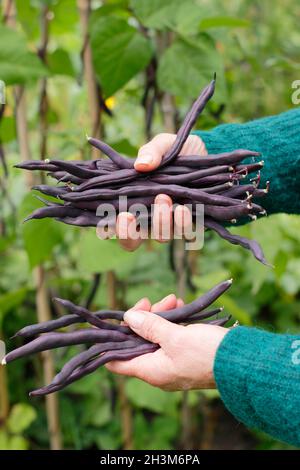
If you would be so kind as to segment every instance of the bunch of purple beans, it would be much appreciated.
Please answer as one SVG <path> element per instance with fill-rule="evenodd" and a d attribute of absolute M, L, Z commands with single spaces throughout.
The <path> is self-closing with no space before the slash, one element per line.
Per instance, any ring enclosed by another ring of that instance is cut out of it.
<path fill-rule="evenodd" d="M 140 203 L 150 207 L 159 193 L 170 195 L 175 203 L 192 205 L 193 217 L 195 204 L 204 205 L 204 225 L 226 240 L 250 250 L 260 262 L 267 264 L 260 245 L 255 241 L 231 233 L 223 226 L 224 222 L 234 223 L 246 216 L 254 219 L 259 215 L 266 215 L 266 210 L 253 201 L 268 193 L 268 187 L 259 189 L 260 173 L 263 163 L 253 160 L 260 155 L 253 151 L 241 149 L 231 152 L 200 157 L 195 155 L 181 157 L 180 152 L 197 118 L 215 91 L 215 79 L 206 86 L 187 114 L 169 151 L 165 154 L 158 169 L 149 173 L 139 173 L 134 168 L 134 160 L 124 157 L 100 140 L 88 137 L 88 142 L 110 158 L 88 161 L 70 161 L 52 160 L 23 162 L 16 167 L 25 169 L 45 171 L 59 182 L 57 186 L 41 185 L 32 188 L 48 196 L 55 197 L 57 201 L 42 199 L 46 206 L 34 211 L 26 220 L 50 217 L 67 224 L 85 227 L 100 225 L 102 220 L 95 212 L 102 202 L 110 203 L 119 211 L 120 196 L 127 196 L 129 208 L 131 204 Z M 7 363 L 25 356 L 47 350 L 72 345 L 91 345 L 88 349 L 73 357 L 54 378 L 51 384 L 30 393 L 34 396 L 44 395 L 60 390 L 112 360 L 127 360 L 159 349 L 159 345 L 151 343 L 139 337 L 122 323 L 124 312 L 107 310 L 93 313 L 66 300 L 54 299 L 68 310 L 69 314 L 57 319 L 23 328 L 14 336 L 26 338 L 42 335 L 7 354 L 2 363 Z M 198 321 L 224 326 L 230 317 L 214 318 L 223 309 L 204 310 L 230 287 L 232 280 L 217 285 L 207 293 L 190 304 L 165 312 L 156 313 L 175 323 L 190 324 Z M 57 332 L 56 330 L 85 322 L 93 326 L 70 332 Z M 247 184 L 240 183 L 249 174 L 254 172 L 258 174 Z M 242 164 L 243 159 L 252 157 L 251 164 Z M 107 321 L 118 319 L 119 323 Z"/>
<path fill-rule="evenodd" d="M 256 241 L 240 236 L 231 234 L 229 230 L 223 226 L 224 222 L 234 223 L 246 217 L 254 220 L 258 216 L 266 214 L 265 208 L 253 201 L 266 195 L 270 185 L 263 189 L 259 188 L 260 170 L 263 166 L 263 161 L 255 162 L 259 154 L 250 150 L 240 149 L 230 152 L 205 156 L 193 155 L 181 157 L 180 152 L 197 118 L 215 91 L 215 78 L 201 93 L 188 112 L 169 151 L 165 154 L 159 167 L 154 171 L 147 173 L 138 172 L 134 168 L 134 159 L 124 157 L 102 141 L 88 137 L 88 142 L 110 158 L 87 161 L 65 161 L 61 160 L 27 161 L 15 166 L 28 170 L 43 170 L 59 182 L 56 186 L 44 185 L 33 186 L 34 189 L 46 195 L 57 198 L 57 203 L 41 198 L 45 206 L 34 211 L 26 220 L 50 217 L 64 223 L 83 227 L 96 226 L 107 221 L 107 217 L 97 216 L 97 209 L 101 203 L 110 203 L 119 213 L 120 196 L 127 196 L 128 212 L 135 203 L 141 203 L 149 209 L 152 205 L 156 196 L 161 193 L 169 195 L 175 204 L 188 204 L 192 211 L 192 215 L 195 221 L 197 203 L 204 205 L 204 226 L 231 243 L 249 249 L 260 262 L 267 264 L 260 246 Z M 256 174 L 247 184 L 240 184 L 251 172 Z M 250 157 L 253 161 L 249 164 L 243 164 L 242 160 Z"/>
<path fill-rule="evenodd" d="M 69 313 L 57 319 L 28 326 L 17 332 L 14 336 L 26 339 L 39 336 L 7 354 L 3 360 L 2 365 L 21 358 L 44 351 L 74 345 L 89 345 L 89 348 L 77 354 L 66 363 L 50 384 L 31 392 L 30 396 L 43 396 L 61 390 L 81 378 L 95 371 L 104 364 L 113 360 L 129 360 L 141 355 L 154 352 L 160 348 L 158 344 L 151 343 L 136 335 L 129 327 L 122 323 L 124 311 L 104 310 L 92 313 L 85 308 L 75 305 L 70 301 L 56 298 L 54 300 L 64 307 Z M 228 280 L 217 285 L 205 294 L 189 304 L 167 311 L 156 313 L 174 323 L 187 325 L 198 322 L 222 326 L 226 324 L 231 316 L 218 317 L 218 313 L 222 311 L 223 307 L 210 310 L 205 310 L 226 291 L 232 285 L 232 280 Z M 56 331 L 72 325 L 72 331 L 68 332 Z M 88 327 L 81 327 L 84 323 L 88 323 Z M 74 325 L 81 326 L 74 331 Z"/>

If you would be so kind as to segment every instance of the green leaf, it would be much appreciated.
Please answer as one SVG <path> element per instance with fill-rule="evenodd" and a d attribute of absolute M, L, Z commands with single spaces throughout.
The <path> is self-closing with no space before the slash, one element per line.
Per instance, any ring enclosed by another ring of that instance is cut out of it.
<path fill-rule="evenodd" d="M 95 410 L 92 417 L 91 416 L 90 424 L 91 424 L 98 428 L 110 422 L 111 418 L 112 418 L 111 413 L 111 408 L 110 403 L 107 401 L 101 405 L 97 407 L 97 410 Z"/>
<path fill-rule="evenodd" d="M 41 220 L 32 220 L 27 222 L 22 225 L 22 234 L 26 251 L 29 259 L 30 267 L 32 268 L 50 258 L 51 258 L 54 248 L 63 241 L 64 235 L 64 227 L 59 223 L 51 219 L 43 219 Z M 31 194 L 26 195 L 21 205 L 19 215 L 20 213 L 20 222 L 37 208 L 44 205 L 39 201 Z"/>
<path fill-rule="evenodd" d="M 134 378 L 130 378 L 126 383 L 126 393 L 129 399 L 133 404 L 139 408 L 147 409 L 154 412 L 167 414 L 173 411 L 175 405 L 179 402 L 181 398 L 181 394 L 179 392 L 175 392 L 171 395 L 168 393 L 139 380 Z"/>
<path fill-rule="evenodd" d="M 138 149 L 138 148 L 132 145 L 129 141 L 129 140 L 124 138 L 124 139 L 119 140 L 114 142 L 111 142 L 110 145 L 117 151 L 122 154 L 126 154 L 125 155 L 134 157 L 137 155 Z"/>
<path fill-rule="evenodd" d="M 12 116 L 5 116 L 0 122 L 0 141 L 4 143 L 9 142 L 15 139 L 16 137 L 16 127 L 15 118 Z"/>
<path fill-rule="evenodd" d="M 131 0 L 130 5 L 134 12 L 138 18 L 146 27 L 151 28 L 158 30 L 163 30 L 171 26 L 172 22 L 176 18 L 178 9 L 182 4 L 182 0 Z"/>
<path fill-rule="evenodd" d="M 36 80 L 47 75 L 49 73 L 38 57 L 27 49 L 26 42 L 22 34 L 4 26 L 0 25 L 0 41 L 2 46 L 0 49 L 0 77 L 7 85 L 16 84 L 22 84 Z"/>
<path fill-rule="evenodd" d="M 14 405 L 7 421 L 7 425 L 10 432 L 16 434 L 21 433 L 31 425 L 33 421 L 37 418 L 37 413 L 33 407 L 25 403 L 20 403 L 15 405 Z"/>
<path fill-rule="evenodd" d="M 199 276 L 195 276 L 193 277 L 193 281 L 196 287 L 200 289 L 201 293 L 204 293 L 212 288 L 213 286 L 230 278 L 230 274 L 228 270 L 221 268 L 222 269 L 215 270 L 212 272 Z"/>
<path fill-rule="evenodd" d="M 130 253 L 125 251 L 119 246 L 118 241 L 114 239 L 108 240 L 102 240 L 98 238 L 95 230 L 94 229 L 82 231 L 79 242 L 80 250 L 80 255 L 78 258 L 78 268 L 86 273 L 108 272 L 106 271 L 122 269 L 122 265 L 125 264 L 128 268 L 128 264 L 133 263 L 136 257 L 136 253 Z"/>
<path fill-rule="evenodd" d="M 296 295 L 298 291 L 299 293 L 300 287 L 300 260 L 298 259 L 290 259 L 288 262 L 285 273 L 283 275 L 280 282 L 281 287 L 285 290 L 286 293 L 293 295 Z"/>
<path fill-rule="evenodd" d="M 79 19 L 78 9 L 76 0 L 65 0 L 61 1 L 52 2 L 55 4 L 50 8 L 53 13 L 53 18 L 50 24 L 50 35 L 59 34 L 65 35 L 69 32 L 77 31 Z"/>
<path fill-rule="evenodd" d="M 39 37 L 40 31 L 39 19 L 40 15 L 40 11 L 37 4 L 33 5 L 33 1 L 15 0 L 16 7 L 18 20 L 22 26 L 22 27 L 26 34 L 27 38 L 33 41 L 37 41 Z"/>
<path fill-rule="evenodd" d="M 11 291 L 1 295 L 0 298 L 0 330 L 3 319 L 7 312 L 18 307 L 23 301 L 29 289 L 25 288 L 19 288 L 21 289 Z"/>
<path fill-rule="evenodd" d="M 125 85 L 129 80 L 146 67 L 151 58 L 152 52 L 152 48 L 149 41 L 125 20 L 115 17 L 100 17 L 96 20 L 92 17 L 90 30 L 93 59 L 96 74 L 102 86 L 105 97 L 109 97 Z"/>
<path fill-rule="evenodd" d="M 29 443 L 24 437 L 20 436 L 13 436 L 9 438 L 9 445 L 8 443 L 9 450 L 27 450 L 29 447 Z"/>
<path fill-rule="evenodd" d="M 192 1 L 186 1 L 181 3 L 176 10 L 176 15 L 174 19 L 174 24 L 172 27 L 177 33 L 184 37 L 187 37 L 198 33 L 199 29 L 199 22 L 203 16 L 202 7 L 196 4 Z"/>
<path fill-rule="evenodd" d="M 69 55 L 64 49 L 59 48 L 47 56 L 47 60 L 49 69 L 52 75 L 65 75 L 73 77 L 75 76 L 75 71 Z"/>
<path fill-rule="evenodd" d="M 6 431 L 2 428 L 0 428 L 0 449 L 3 450 L 9 450 L 9 437 Z"/>
<path fill-rule="evenodd" d="M 196 98 L 199 94 L 202 88 L 210 82 L 215 72 L 217 73 L 217 82 L 216 91 L 213 100 L 220 102 L 226 101 L 227 94 L 225 85 L 223 65 L 222 60 L 217 51 L 213 39 L 205 33 L 192 40 L 194 41 L 178 39 L 166 50 L 161 59 L 158 69 L 158 81 L 160 88 L 168 92 L 183 98 Z"/>
<path fill-rule="evenodd" d="M 204 18 L 200 23 L 200 29 L 203 30 L 214 28 L 226 27 L 229 28 L 244 27 L 248 27 L 251 25 L 250 21 L 241 18 L 222 16 L 215 16 L 217 17 Z"/>

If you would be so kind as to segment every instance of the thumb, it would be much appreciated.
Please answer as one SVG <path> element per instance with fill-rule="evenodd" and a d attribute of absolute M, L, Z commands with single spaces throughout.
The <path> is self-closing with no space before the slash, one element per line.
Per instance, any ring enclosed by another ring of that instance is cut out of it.
<path fill-rule="evenodd" d="M 151 141 L 144 145 L 140 148 L 134 165 L 136 170 L 142 172 L 146 172 L 151 171 L 157 168 L 160 164 L 163 156 L 169 149 L 175 140 L 177 135 L 165 133 L 162 133 L 155 136 Z"/>
<path fill-rule="evenodd" d="M 142 310 L 128 310 L 124 315 L 124 320 L 133 331 L 140 336 L 145 339 L 151 342 L 161 345 L 166 344 L 173 335 L 174 330 L 178 328 L 178 326 L 173 324 L 165 319 L 153 313 L 141 311 Z"/>

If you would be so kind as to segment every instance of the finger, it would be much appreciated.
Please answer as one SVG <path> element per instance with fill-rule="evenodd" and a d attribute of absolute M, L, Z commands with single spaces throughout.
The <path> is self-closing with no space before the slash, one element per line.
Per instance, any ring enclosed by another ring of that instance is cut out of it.
<path fill-rule="evenodd" d="M 158 312 L 170 310 L 176 308 L 177 303 L 177 299 L 175 295 L 174 294 L 170 294 L 158 302 L 152 305 L 151 311 L 155 313 L 156 312 Z"/>
<path fill-rule="evenodd" d="M 170 322 L 154 313 L 134 310 L 130 310 L 124 313 L 124 319 L 129 327 L 137 334 L 145 339 L 154 343 L 162 346 L 168 344 L 170 340 L 178 331 L 179 326 Z"/>
<path fill-rule="evenodd" d="M 134 306 L 129 309 L 132 310 L 137 310 L 150 311 L 151 309 L 151 303 L 149 299 L 147 298 L 143 298 L 139 300 Z M 122 325 L 126 324 L 123 320 L 121 323 Z"/>
<path fill-rule="evenodd" d="M 169 149 L 174 142 L 176 138 L 175 134 L 162 133 L 155 136 L 151 141 L 144 145 L 140 148 L 134 165 L 136 170 L 142 172 L 152 171 L 157 168 L 160 164 L 163 156 Z"/>
<path fill-rule="evenodd" d="M 158 366 L 157 361 L 157 351 L 151 353 L 145 354 L 136 358 L 126 361 L 114 361 L 110 362 L 105 365 L 108 370 L 114 373 L 138 378 L 147 382 L 149 382 L 149 378 L 154 377 L 157 375 Z"/>
<path fill-rule="evenodd" d="M 124 249 L 128 251 L 133 251 L 137 249 L 141 244 L 143 240 L 138 237 L 134 239 L 132 238 L 131 233 L 133 233 L 133 228 L 136 227 L 136 220 L 133 214 L 126 212 L 122 212 L 117 216 L 116 232 L 117 238 L 118 236 L 120 246 Z"/>
<path fill-rule="evenodd" d="M 167 195 L 159 194 L 155 199 L 152 222 L 152 234 L 154 239 L 162 243 L 170 240 L 172 236 L 173 221 L 172 208 L 172 199 Z"/>
<path fill-rule="evenodd" d="M 147 298 L 143 298 L 139 300 L 130 310 L 137 310 L 150 311 L 151 309 L 151 303 L 149 299 Z"/>
<path fill-rule="evenodd" d="M 206 148 L 206 147 L 202 139 L 197 135 L 190 135 L 184 144 L 182 150 L 181 149 L 180 155 L 184 156 L 185 155 L 199 155 L 204 156 L 208 154 Z"/>
<path fill-rule="evenodd" d="M 178 298 L 177 301 L 176 308 L 180 308 L 184 306 L 184 301 L 180 298 Z"/>
<path fill-rule="evenodd" d="M 187 206 L 181 205 L 179 205 L 175 208 L 174 213 L 174 232 L 177 237 L 189 239 L 191 238 L 192 231 L 193 227 L 192 222 L 192 214 L 190 210 Z"/>

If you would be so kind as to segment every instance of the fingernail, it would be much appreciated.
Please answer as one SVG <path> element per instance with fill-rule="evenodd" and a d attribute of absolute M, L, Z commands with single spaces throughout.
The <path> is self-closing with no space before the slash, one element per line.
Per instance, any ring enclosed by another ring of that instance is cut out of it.
<path fill-rule="evenodd" d="M 169 299 L 174 297 L 174 294 L 170 294 L 168 295 L 159 301 L 158 304 L 162 304 L 163 303 Z"/>
<path fill-rule="evenodd" d="M 153 160 L 152 156 L 149 154 L 144 154 L 146 155 L 141 155 L 137 157 L 136 162 L 137 164 L 144 165 L 151 165 L 151 164 Z"/>
<path fill-rule="evenodd" d="M 170 197 L 168 195 L 164 194 L 158 194 L 155 198 L 155 203 L 160 203 L 164 202 L 165 203 L 170 204 L 171 200 L 170 202 Z"/>
<path fill-rule="evenodd" d="M 136 304 L 134 306 L 135 308 L 142 304 L 146 301 L 148 302 L 148 298 L 144 297 L 146 298 L 143 298 L 136 302 Z"/>
<path fill-rule="evenodd" d="M 125 311 L 124 318 L 125 322 L 131 327 L 134 329 L 139 329 L 142 325 L 144 321 L 145 315 L 143 312 L 139 311 L 136 311 L 130 310 L 126 312 Z"/>

